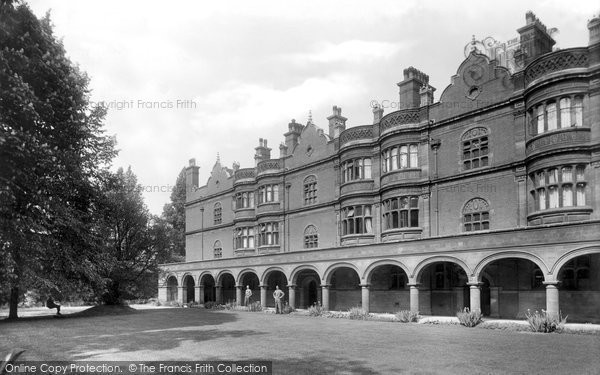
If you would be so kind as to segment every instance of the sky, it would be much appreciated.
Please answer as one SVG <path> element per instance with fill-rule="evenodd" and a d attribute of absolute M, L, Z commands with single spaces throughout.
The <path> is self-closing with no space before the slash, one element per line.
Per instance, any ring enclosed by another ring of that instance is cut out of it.
<path fill-rule="evenodd" d="M 160 214 L 181 169 L 194 157 L 200 168 L 200 185 L 205 183 L 219 154 L 222 165 L 230 167 L 237 160 L 243 168 L 254 167 L 254 150 L 260 137 L 267 139 L 273 158 L 279 157 L 279 147 L 291 119 L 305 124 L 311 110 L 314 124 L 326 130 L 333 105 L 341 107 L 349 127 L 373 123 L 372 104 L 398 102 L 398 82 L 402 80 L 403 69 L 413 66 L 429 75 L 437 100 L 464 58 L 464 47 L 474 36 L 478 41 L 490 36 L 502 42 L 518 37 L 517 29 L 525 24 L 525 13 L 531 9 L 547 27 L 560 30 L 554 36 L 558 49 L 588 45 L 587 21 L 600 11 L 597 0 L 493 1 L 302 1 L 134 1 L 30 0 L 30 8 L 41 18 L 49 9 L 56 36 L 62 39 L 69 58 L 89 75 L 92 105 L 102 102 L 110 108 L 104 124 L 108 135 L 116 135 L 120 153 L 113 163 L 113 169 L 130 166 L 143 187 L 146 204 L 152 213 Z M 385 108 L 385 113 L 393 112 L 395 108 Z"/>

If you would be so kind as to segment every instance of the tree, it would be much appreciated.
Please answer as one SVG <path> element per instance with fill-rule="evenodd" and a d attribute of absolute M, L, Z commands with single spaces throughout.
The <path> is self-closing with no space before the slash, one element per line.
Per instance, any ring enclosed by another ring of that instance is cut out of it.
<path fill-rule="evenodd" d="M 106 112 L 102 107 L 90 108 L 87 76 L 70 62 L 61 43 L 54 37 L 48 14 L 44 19 L 37 19 L 28 6 L 22 3 L 2 0 L 0 6 L 0 144 L 0 273 L 4 278 L 1 285 L 9 287 L 10 318 L 16 318 L 19 298 L 26 288 L 31 287 L 48 291 L 80 291 L 102 282 L 92 259 L 100 239 L 95 231 L 95 214 L 100 203 L 100 188 L 105 171 L 116 154 L 114 138 L 105 135 L 101 126 Z"/>
<path fill-rule="evenodd" d="M 171 255 L 172 255 L 170 261 L 177 262 L 185 261 L 185 211 L 186 189 L 186 185 L 185 168 L 183 168 L 177 177 L 175 185 L 170 197 L 171 201 L 170 203 L 164 205 L 162 217 L 168 226 L 168 234 L 170 239 Z"/>
<path fill-rule="evenodd" d="M 142 187 L 137 183 L 137 179 L 130 167 L 125 171 L 121 168 L 109 178 L 107 186 L 103 189 L 105 197 L 103 221 L 99 225 L 98 231 L 102 233 L 105 242 L 96 259 L 96 263 L 102 276 L 106 281 L 104 289 L 101 294 L 102 300 L 108 304 L 118 304 L 124 299 L 147 297 L 154 294 L 156 290 L 158 270 L 158 263 L 166 261 L 169 250 L 168 245 L 168 235 L 160 218 L 151 216 L 143 200 Z"/>

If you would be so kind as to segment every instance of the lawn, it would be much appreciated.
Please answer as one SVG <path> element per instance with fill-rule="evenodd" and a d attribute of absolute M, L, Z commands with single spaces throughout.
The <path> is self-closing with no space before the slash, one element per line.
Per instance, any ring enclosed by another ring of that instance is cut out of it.
<path fill-rule="evenodd" d="M 273 360 L 274 374 L 325 374 L 346 373 L 369 374 L 436 373 L 451 374 L 510 373 L 579 374 L 596 373 L 600 367 L 600 335 L 540 334 L 483 329 L 449 325 L 407 324 L 373 321 L 360 321 L 258 313 L 214 311 L 175 308 L 134 311 L 96 316 L 84 312 L 59 319 L 51 317 L 31 317 L 12 322 L 0 320 L 0 355 L 15 347 L 27 349 L 25 360 L 133 360 L 138 361 L 161 360 Z"/>

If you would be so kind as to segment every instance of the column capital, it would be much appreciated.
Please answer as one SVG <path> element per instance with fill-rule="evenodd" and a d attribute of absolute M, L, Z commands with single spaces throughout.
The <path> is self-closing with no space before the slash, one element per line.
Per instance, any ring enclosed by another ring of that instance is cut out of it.
<path fill-rule="evenodd" d="M 417 288 L 421 286 L 421 283 L 409 283 L 405 285 L 409 286 L 411 288 Z"/>
<path fill-rule="evenodd" d="M 295 288 L 298 286 L 295 284 L 288 284 L 287 287 L 290 288 Z"/>
<path fill-rule="evenodd" d="M 547 287 L 557 287 L 559 283 L 559 281 L 544 281 L 541 283 Z"/>
<path fill-rule="evenodd" d="M 369 288 L 370 286 L 370 284 L 359 284 L 360 287 L 364 289 L 365 288 Z"/>
<path fill-rule="evenodd" d="M 331 287 L 331 284 L 321 284 L 320 286 L 323 288 L 327 288 L 327 289 Z"/>
<path fill-rule="evenodd" d="M 244 285 L 240 284 L 235 285 L 236 288 L 244 288 Z"/>
<path fill-rule="evenodd" d="M 484 285 L 484 283 L 482 282 L 468 282 L 466 285 L 470 286 L 472 288 L 476 287 L 480 287 Z"/>
<path fill-rule="evenodd" d="M 220 285 L 215 285 L 215 288 L 219 289 L 223 287 Z"/>
<path fill-rule="evenodd" d="M 269 288 L 268 287 L 268 285 L 266 284 L 262 284 L 258 286 L 262 289 L 264 288 L 265 289 Z"/>

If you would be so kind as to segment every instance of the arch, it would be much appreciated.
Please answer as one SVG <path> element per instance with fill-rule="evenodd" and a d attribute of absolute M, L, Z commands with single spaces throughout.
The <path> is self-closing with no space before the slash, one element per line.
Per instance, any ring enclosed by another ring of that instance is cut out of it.
<path fill-rule="evenodd" d="M 246 274 L 250 273 L 254 274 L 260 281 L 260 278 L 258 274 L 258 272 L 251 268 L 245 268 L 238 273 L 237 279 L 235 279 L 237 285 L 241 285 L 243 278 Z"/>
<path fill-rule="evenodd" d="M 418 281 L 421 271 L 431 264 L 438 262 L 447 262 L 454 263 L 460 266 L 467 275 L 467 276 L 471 276 L 472 272 L 465 262 L 460 259 L 450 256 L 435 256 L 433 257 L 427 258 L 421 261 L 416 267 L 413 272 L 414 273 L 408 276 Z"/>
<path fill-rule="evenodd" d="M 406 274 L 407 276 L 410 275 L 408 268 L 404 264 L 399 261 L 390 259 L 382 259 L 384 260 L 379 260 L 372 263 L 367 267 L 362 276 L 361 280 L 363 280 L 368 284 L 370 284 L 372 273 L 377 267 L 387 265 L 392 265 L 400 267 Z"/>
<path fill-rule="evenodd" d="M 204 284 L 203 279 L 204 277 L 209 276 L 215 281 L 215 278 L 213 274 L 209 271 L 204 271 L 199 275 L 198 280 L 198 284 L 200 285 Z"/>
<path fill-rule="evenodd" d="M 179 283 L 179 279 L 178 279 L 176 274 L 172 273 L 168 273 L 164 279 L 163 287 L 164 286 L 168 286 L 168 282 L 170 278 L 175 278 L 175 279 L 178 285 Z"/>
<path fill-rule="evenodd" d="M 222 284 L 222 279 L 224 275 L 228 274 L 230 275 L 236 280 L 232 271 L 228 270 L 223 270 L 219 272 L 215 278 L 215 282 L 217 286 L 221 286 Z"/>
<path fill-rule="evenodd" d="M 266 269 L 259 277 L 261 284 L 263 284 L 267 281 L 267 277 L 269 273 L 276 271 L 280 272 L 285 276 L 289 283 L 291 279 L 290 278 L 283 268 L 277 266 L 273 266 Z"/>
<path fill-rule="evenodd" d="M 306 270 L 314 271 L 316 273 L 320 280 L 318 281 L 322 282 L 323 278 L 319 271 L 315 266 L 309 265 L 303 265 L 296 267 L 291 273 L 289 279 L 290 284 L 296 284 L 297 282 L 297 278 L 299 273 Z"/>
<path fill-rule="evenodd" d="M 594 254 L 600 253 L 600 246 L 591 246 L 572 250 L 562 255 L 554 264 L 551 268 L 549 273 L 552 274 L 553 280 L 555 279 L 563 266 L 570 261 L 578 256 Z"/>
<path fill-rule="evenodd" d="M 196 280 L 195 281 L 194 277 L 191 272 L 187 272 L 185 273 L 184 273 L 181 279 L 181 285 L 184 286 L 185 282 L 187 277 L 191 277 L 195 284 Z"/>
<path fill-rule="evenodd" d="M 185 291 L 182 297 L 183 297 L 183 301 L 184 303 L 195 302 L 195 291 L 196 283 L 194 277 L 191 273 L 187 273 L 183 276 L 182 281 L 182 286 Z"/>
<path fill-rule="evenodd" d="M 356 273 L 360 280 L 360 274 L 359 270 L 354 264 L 347 262 L 341 262 L 339 263 L 335 263 L 329 266 L 324 273 L 322 281 L 323 283 L 328 284 L 330 283 L 331 276 L 336 269 L 338 268 L 345 267 L 353 269 Z"/>
<path fill-rule="evenodd" d="M 177 301 L 178 299 L 178 290 L 179 284 L 178 280 L 176 276 L 172 274 L 172 275 L 168 276 L 166 280 L 167 294 L 167 301 Z"/>
<path fill-rule="evenodd" d="M 316 182 L 318 181 L 316 175 L 312 174 L 307 176 L 306 176 L 303 181 L 303 184 L 307 184 L 309 183 Z"/>
<path fill-rule="evenodd" d="M 479 126 L 474 126 L 469 128 L 462 132 L 461 137 L 461 141 L 463 141 L 481 137 L 482 136 L 486 136 L 490 134 L 490 128 L 489 128 L 485 126 L 477 125 Z"/>
<path fill-rule="evenodd" d="M 489 264 L 497 260 L 513 258 L 523 259 L 531 261 L 535 264 L 541 269 L 545 276 L 549 274 L 549 270 L 545 263 L 541 259 L 535 255 L 526 252 L 512 251 L 508 251 L 494 254 L 486 257 L 480 261 L 474 269 L 472 274 L 474 281 L 479 282 L 480 280 L 480 275 L 483 269 Z"/>

